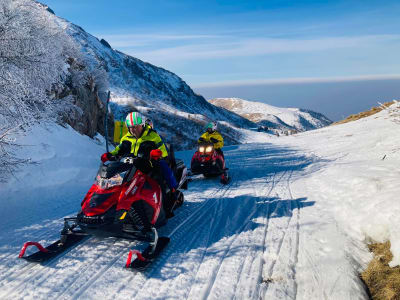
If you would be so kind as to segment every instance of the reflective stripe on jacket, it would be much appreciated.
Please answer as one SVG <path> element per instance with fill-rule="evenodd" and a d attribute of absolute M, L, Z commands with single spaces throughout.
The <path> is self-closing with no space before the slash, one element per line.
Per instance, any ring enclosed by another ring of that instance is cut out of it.
<path fill-rule="evenodd" d="M 147 125 L 146 125 L 142 134 L 139 138 L 134 137 L 129 131 L 126 135 L 122 137 L 120 143 L 114 150 L 110 152 L 113 155 L 121 155 L 120 151 L 124 142 L 126 143 L 129 142 L 130 144 L 130 153 L 135 155 L 133 156 L 138 156 L 138 153 L 144 150 L 140 148 L 147 142 L 151 142 L 154 143 L 154 147 L 148 151 L 155 149 L 160 149 L 162 153 L 162 157 L 164 158 L 168 156 L 168 153 L 165 145 L 162 141 L 159 135 Z M 147 152 L 146 155 L 150 155 Z"/>
<path fill-rule="evenodd" d="M 215 131 L 214 130 L 211 134 L 206 131 L 205 133 L 201 135 L 201 139 L 202 138 L 207 142 L 211 142 L 211 137 L 219 141 L 216 143 L 214 143 L 214 147 L 215 149 L 219 149 L 223 147 L 224 143 L 224 142 L 223 138 L 219 132 Z"/>

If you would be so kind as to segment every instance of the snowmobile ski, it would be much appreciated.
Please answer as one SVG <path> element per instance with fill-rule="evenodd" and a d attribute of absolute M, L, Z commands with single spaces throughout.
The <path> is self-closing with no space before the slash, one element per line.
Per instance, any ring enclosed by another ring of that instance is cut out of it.
<path fill-rule="evenodd" d="M 26 242 L 23 246 L 19 254 L 19 258 L 25 259 L 30 262 L 35 262 L 39 263 L 44 262 L 54 257 L 55 257 L 76 245 L 88 236 L 87 234 L 68 234 L 64 242 L 59 240 L 46 247 L 44 247 L 37 242 Z M 24 256 L 26 249 L 30 246 L 35 246 L 40 250 L 28 256 Z"/>
<path fill-rule="evenodd" d="M 141 253 L 140 251 L 136 250 L 130 250 L 127 260 L 126 264 L 126 268 L 130 268 L 135 269 L 141 271 L 145 269 L 152 262 L 157 258 L 162 251 L 168 244 L 170 242 L 170 238 L 166 237 L 162 237 L 158 238 L 157 244 L 154 250 L 152 245 L 150 245 Z M 136 256 L 136 259 L 132 261 L 131 263 L 133 254 L 137 255 Z"/>
<path fill-rule="evenodd" d="M 230 178 L 231 179 L 226 170 L 228 170 L 228 168 L 227 168 L 223 171 L 225 172 L 221 174 L 220 181 L 223 184 L 228 184 L 230 182 Z"/>

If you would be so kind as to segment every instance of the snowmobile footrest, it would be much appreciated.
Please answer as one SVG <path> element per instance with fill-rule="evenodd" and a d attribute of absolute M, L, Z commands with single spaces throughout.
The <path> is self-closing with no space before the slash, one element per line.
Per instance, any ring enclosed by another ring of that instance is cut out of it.
<path fill-rule="evenodd" d="M 170 238 L 166 237 L 160 237 L 158 240 L 156 248 L 153 253 L 151 253 L 152 247 L 150 244 L 142 253 L 137 250 L 132 250 L 129 252 L 126 264 L 126 268 L 132 268 L 138 270 L 144 270 L 152 261 L 158 257 L 161 252 L 168 244 L 170 240 Z M 136 259 L 132 262 L 131 262 L 133 254 L 136 254 Z"/>
<path fill-rule="evenodd" d="M 89 235 L 78 234 L 80 235 L 69 234 L 65 242 L 63 243 L 59 240 L 44 248 L 39 243 L 35 242 L 29 242 L 25 243 L 20 252 L 19 257 L 28 261 L 33 262 L 38 262 L 38 263 L 46 261 L 56 256 L 77 244 Z M 40 250 L 28 256 L 24 256 L 26 249 L 30 246 L 35 246 Z"/>

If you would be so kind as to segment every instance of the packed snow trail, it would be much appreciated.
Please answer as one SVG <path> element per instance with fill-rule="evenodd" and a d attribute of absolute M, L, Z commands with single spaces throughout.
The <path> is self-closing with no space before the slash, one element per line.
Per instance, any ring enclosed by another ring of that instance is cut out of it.
<path fill-rule="evenodd" d="M 45 244 L 56 238 L 61 228 L 61 220 L 53 220 L 49 225 L 37 224 L 14 230 L 11 240 L 1 239 L 0 284 L 0 298 L 5 299 L 25 298 L 36 299 L 54 298 L 65 299 L 85 299 L 101 297 L 109 299 L 188 298 L 198 299 L 231 298 L 243 299 L 248 298 L 259 299 L 264 276 L 272 277 L 279 264 L 274 260 L 266 261 L 267 270 L 264 270 L 264 252 L 273 257 L 285 255 L 295 263 L 298 244 L 298 215 L 301 204 L 312 205 L 303 199 L 293 199 L 290 193 L 290 182 L 306 166 L 311 163 L 311 159 L 284 148 L 268 147 L 265 143 L 228 147 L 225 152 L 232 179 L 229 185 L 221 185 L 217 179 L 197 179 L 189 184 L 189 190 L 185 193 L 186 201 L 165 227 L 160 230 L 160 235 L 171 235 L 171 242 L 159 258 L 143 273 L 123 269 L 129 248 L 144 247 L 141 243 L 112 238 L 104 239 L 92 237 L 61 256 L 43 265 L 30 263 L 16 259 L 18 248 L 28 239 L 39 240 Z M 296 295 L 295 274 L 293 280 L 285 286 L 291 295 Z M 81 199 L 69 199 L 78 208 Z M 184 152 L 187 164 L 192 153 Z M 52 218 L 50 212 L 45 217 Z M 269 289 L 268 284 L 262 288 Z"/>
<path fill-rule="evenodd" d="M 254 143 L 245 145 L 226 147 L 225 154 L 232 179 L 228 185 L 221 185 L 218 178 L 214 179 L 198 178 L 189 184 L 189 189 L 185 193 L 186 202 L 159 232 L 160 236 L 170 236 L 171 242 L 157 260 L 143 273 L 123 268 L 130 248 L 144 249 L 145 244 L 113 238 L 102 239 L 91 237 L 69 251 L 43 265 L 30 263 L 16 258 L 20 247 L 26 240 L 38 240 L 45 245 L 56 239 L 62 227 L 62 219 L 52 219 L 52 212 L 47 212 L 42 217 L 46 224 L 35 223 L 12 231 L 0 239 L 0 299 L 99 299 L 249 299 L 270 298 L 295 299 L 298 295 L 297 268 L 300 238 L 300 222 L 302 210 L 315 204 L 304 197 L 294 198 L 291 188 L 292 183 L 321 165 L 317 158 L 286 147 Z M 64 213 L 70 214 L 71 203 L 75 203 L 77 210 L 81 199 L 65 199 L 69 202 Z M 193 151 L 179 153 L 188 165 Z M 27 209 L 23 215 L 32 220 Z M 317 281 L 313 288 L 318 288 Z M 301 298 L 308 296 L 307 292 Z"/>

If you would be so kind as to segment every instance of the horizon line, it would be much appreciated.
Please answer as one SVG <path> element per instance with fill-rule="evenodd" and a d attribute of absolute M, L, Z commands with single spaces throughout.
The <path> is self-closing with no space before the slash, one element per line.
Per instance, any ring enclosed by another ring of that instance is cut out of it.
<path fill-rule="evenodd" d="M 306 83 L 319 83 L 342 82 L 370 81 L 379 80 L 400 80 L 400 74 L 387 74 L 383 75 L 370 75 L 348 76 L 326 77 L 299 77 L 285 78 L 267 79 L 245 80 L 241 80 L 225 81 L 209 83 L 195 84 L 191 84 L 192 88 L 208 88 L 221 87 L 244 86 L 267 85 L 301 84 Z"/>

